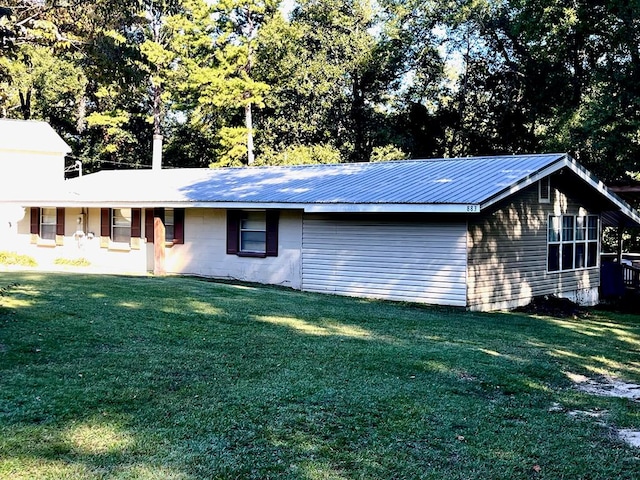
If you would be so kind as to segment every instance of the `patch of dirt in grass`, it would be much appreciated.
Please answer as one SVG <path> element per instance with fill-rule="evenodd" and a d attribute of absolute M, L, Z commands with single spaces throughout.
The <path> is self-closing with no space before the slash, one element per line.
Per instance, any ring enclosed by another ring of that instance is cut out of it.
<path fill-rule="evenodd" d="M 609 397 L 626 398 L 635 401 L 640 401 L 640 385 L 635 384 L 611 378 L 604 378 L 599 381 L 591 380 L 584 376 L 584 381 L 578 382 L 577 386 L 578 390 L 594 395 Z"/>
<path fill-rule="evenodd" d="M 534 315 L 549 316 L 560 318 L 587 318 L 589 315 L 589 310 L 585 309 L 569 299 L 559 297 L 552 295 L 536 296 L 528 305 L 515 309 L 515 311 Z"/>
<path fill-rule="evenodd" d="M 640 448 L 640 431 L 637 431 L 629 429 L 622 429 L 617 431 L 619 438 L 620 438 L 632 446 Z"/>
<path fill-rule="evenodd" d="M 592 395 L 610 397 L 625 398 L 635 402 L 640 402 L 640 385 L 613 378 L 604 377 L 598 381 L 590 379 L 582 375 L 573 374 L 569 372 L 564 373 L 575 383 L 578 390 Z M 640 431 L 632 429 L 615 429 L 617 436 L 631 446 L 640 448 Z M 600 419 L 606 415 L 607 411 L 592 411 L 570 411 L 568 414 L 575 417 L 579 416 Z M 557 404 L 556 404 L 548 411 L 557 411 Z"/>

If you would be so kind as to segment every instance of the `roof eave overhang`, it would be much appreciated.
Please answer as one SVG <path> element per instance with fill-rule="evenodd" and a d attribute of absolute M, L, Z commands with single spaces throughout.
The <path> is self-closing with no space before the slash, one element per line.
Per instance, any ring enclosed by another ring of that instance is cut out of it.
<path fill-rule="evenodd" d="M 54 156 L 65 156 L 71 153 L 72 151 L 70 147 L 65 148 L 67 149 L 55 150 L 38 150 L 20 149 L 0 148 L 0 152 L 6 153 L 17 154 L 41 155 Z"/>
<path fill-rule="evenodd" d="M 477 204 L 373 204 L 349 204 L 333 203 L 331 204 L 309 204 L 303 209 L 307 213 L 444 213 L 459 214 L 478 213 L 481 207 Z"/>
<path fill-rule="evenodd" d="M 416 204 L 382 203 L 357 204 L 349 203 L 284 203 L 262 202 L 217 202 L 195 201 L 138 201 L 134 200 L 124 201 L 89 201 L 61 200 L 57 201 L 47 200 L 29 200 L 19 201 L 12 200 L 11 204 L 18 204 L 24 207 L 42 207 L 91 208 L 152 208 L 156 207 L 173 208 L 203 208 L 226 209 L 268 209 L 301 210 L 307 213 L 434 213 L 467 214 L 480 212 L 480 204 Z"/>

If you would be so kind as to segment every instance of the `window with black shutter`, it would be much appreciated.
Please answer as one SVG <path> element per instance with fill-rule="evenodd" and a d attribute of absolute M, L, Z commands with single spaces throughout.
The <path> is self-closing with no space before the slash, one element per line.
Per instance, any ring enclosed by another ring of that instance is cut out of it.
<path fill-rule="evenodd" d="M 103 208 L 101 211 L 101 226 L 100 231 L 101 237 L 107 238 L 116 243 L 130 243 L 132 238 L 137 238 L 141 237 L 142 231 L 142 210 L 138 208 L 134 209 L 130 208 Z"/>
<path fill-rule="evenodd" d="M 240 256 L 263 257 L 278 255 L 278 233 L 279 211 L 275 210 L 228 210 L 227 215 L 227 253 Z"/>
<path fill-rule="evenodd" d="M 168 243 L 179 244 L 184 244 L 184 230 L 185 208 L 155 208 L 153 209 L 146 209 L 145 214 L 145 237 L 148 243 L 154 243 L 154 218 L 161 218 L 165 227 L 165 238 Z"/>

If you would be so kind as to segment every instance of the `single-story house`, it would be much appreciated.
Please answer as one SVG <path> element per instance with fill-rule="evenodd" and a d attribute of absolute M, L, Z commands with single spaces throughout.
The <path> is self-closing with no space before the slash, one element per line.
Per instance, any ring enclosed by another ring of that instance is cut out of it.
<path fill-rule="evenodd" d="M 598 302 L 602 226 L 640 226 L 640 215 L 565 153 L 477 157 L 353 164 L 213 169 L 164 169 L 104 171 L 61 182 L 49 182 L 47 177 L 38 179 L 39 188 L 13 188 L 0 195 L 0 203 L 23 206 L 25 217 L 17 221 L 13 249 L 36 258 L 44 266 L 58 258 L 86 258 L 94 268 L 119 273 L 148 272 L 199 275 L 281 285 L 307 291 L 465 307 L 476 310 L 507 309 L 527 304 L 536 295 L 556 294 L 587 305 Z M 40 175 L 32 170 L 24 185 Z"/>

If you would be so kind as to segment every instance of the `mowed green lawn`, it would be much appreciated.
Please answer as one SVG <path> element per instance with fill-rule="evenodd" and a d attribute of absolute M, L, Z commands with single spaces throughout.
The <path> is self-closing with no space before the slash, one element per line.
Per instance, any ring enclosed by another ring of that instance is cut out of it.
<path fill-rule="evenodd" d="M 627 399 L 599 397 L 579 392 L 570 378 L 608 375 L 640 384 L 640 317 L 595 312 L 587 319 L 538 318 L 520 314 L 487 314 L 302 293 L 279 288 L 219 283 L 190 278 L 143 278 L 21 272 L 0 274 L 0 412 L 0 479 L 422 479 L 640 479 L 640 450 L 618 440 L 616 428 L 640 428 L 640 403 Z"/>

